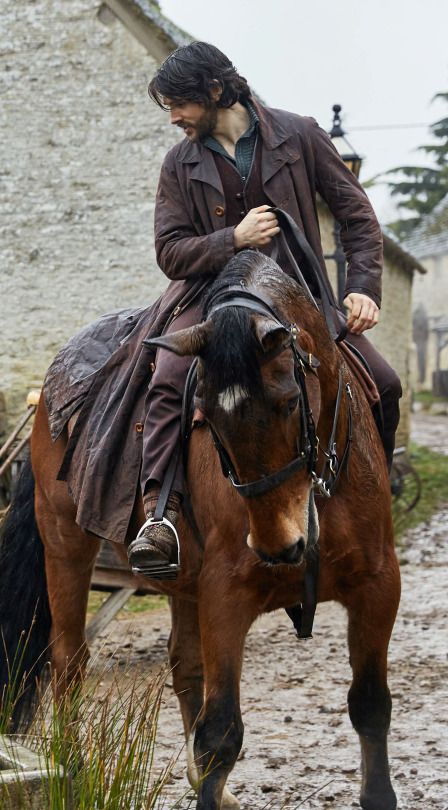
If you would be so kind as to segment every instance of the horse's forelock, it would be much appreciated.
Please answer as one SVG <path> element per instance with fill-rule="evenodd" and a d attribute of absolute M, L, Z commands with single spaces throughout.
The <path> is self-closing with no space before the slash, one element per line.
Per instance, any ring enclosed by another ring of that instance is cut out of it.
<path fill-rule="evenodd" d="M 248 396 L 260 396 L 263 390 L 259 363 L 259 345 L 251 325 L 251 314 L 242 308 L 234 308 L 230 306 L 216 312 L 213 316 L 213 335 L 204 358 L 207 370 L 207 388 L 217 393 L 227 389 L 231 390 L 236 388 Z M 281 276 L 281 270 L 271 259 L 258 251 L 244 250 L 231 259 L 210 289 L 206 299 L 204 311 L 206 316 L 230 287 L 258 286 L 268 270 L 273 271 Z"/>
<path fill-rule="evenodd" d="M 213 317 L 213 329 L 212 336 L 203 359 L 206 369 L 206 387 L 210 393 L 238 388 L 244 395 L 254 397 L 262 394 L 262 383 L 257 349 L 259 345 L 251 325 L 251 317 L 248 311 L 238 308 L 229 307 L 219 311 Z"/>
<path fill-rule="evenodd" d="M 259 345 L 251 325 L 251 314 L 246 310 L 230 306 L 217 311 L 212 315 L 213 323 L 213 334 L 204 359 L 207 371 L 206 385 L 209 391 L 218 393 L 225 390 L 235 388 L 250 396 L 261 396 L 263 391 L 259 360 Z M 287 276 L 273 260 L 258 251 L 246 250 L 240 252 L 230 260 L 220 275 L 211 287 L 206 299 L 204 309 L 206 316 L 225 294 L 229 287 L 249 287 L 253 290 L 259 289 L 271 302 L 282 320 L 282 310 L 289 309 L 300 300 L 303 305 L 310 307 L 305 294 L 298 286 L 294 280 Z M 315 317 L 314 307 L 310 306 Z"/>

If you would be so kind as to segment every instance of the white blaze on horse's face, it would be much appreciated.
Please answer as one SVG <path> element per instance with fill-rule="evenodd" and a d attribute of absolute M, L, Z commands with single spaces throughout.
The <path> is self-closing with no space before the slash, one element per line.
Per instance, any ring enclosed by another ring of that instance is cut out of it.
<path fill-rule="evenodd" d="M 247 399 L 247 395 L 239 385 L 235 385 L 227 388 L 218 394 L 218 406 L 227 413 L 233 412 L 241 403 Z"/>

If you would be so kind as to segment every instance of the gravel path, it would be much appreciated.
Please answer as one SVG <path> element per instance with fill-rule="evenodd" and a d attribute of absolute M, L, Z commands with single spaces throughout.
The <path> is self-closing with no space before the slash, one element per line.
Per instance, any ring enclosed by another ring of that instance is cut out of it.
<path fill-rule="evenodd" d="M 412 440 L 419 444 L 425 445 L 436 450 L 444 455 L 448 455 L 448 417 L 443 415 L 431 415 L 421 411 L 412 415 L 412 423 L 411 436 Z"/>

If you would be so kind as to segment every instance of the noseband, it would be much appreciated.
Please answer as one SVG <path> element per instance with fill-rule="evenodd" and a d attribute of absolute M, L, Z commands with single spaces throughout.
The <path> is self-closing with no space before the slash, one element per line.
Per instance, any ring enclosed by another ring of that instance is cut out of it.
<path fill-rule="evenodd" d="M 229 455 L 214 428 L 210 425 L 213 440 L 219 456 L 223 473 L 242 497 L 249 498 L 265 494 L 284 482 L 300 470 L 307 469 L 312 480 L 314 488 L 322 495 L 330 497 L 337 480 L 347 460 L 351 441 L 351 410 L 349 406 L 349 426 L 346 447 L 340 464 L 337 457 L 335 439 L 343 388 L 342 371 L 339 372 L 339 381 L 332 432 L 327 451 L 324 451 L 325 459 L 324 468 L 319 476 L 316 471 L 316 466 L 319 443 L 312 411 L 310 407 L 306 384 L 306 370 L 314 372 L 320 362 L 311 354 L 306 353 L 297 342 L 298 329 L 295 324 L 285 325 L 280 319 L 269 301 L 259 292 L 253 292 L 242 286 L 231 286 L 220 294 L 217 303 L 213 304 L 208 313 L 208 317 L 227 307 L 240 307 L 269 318 L 289 333 L 289 339 L 281 346 L 273 351 L 267 353 L 262 362 L 266 363 L 287 349 L 291 349 L 294 359 L 294 374 L 299 389 L 300 413 L 301 427 L 298 454 L 291 462 L 277 471 L 249 483 L 241 483 Z M 351 397 L 350 386 L 346 384 L 346 393 L 350 401 Z M 327 465 L 329 472 L 326 480 L 325 476 Z"/>

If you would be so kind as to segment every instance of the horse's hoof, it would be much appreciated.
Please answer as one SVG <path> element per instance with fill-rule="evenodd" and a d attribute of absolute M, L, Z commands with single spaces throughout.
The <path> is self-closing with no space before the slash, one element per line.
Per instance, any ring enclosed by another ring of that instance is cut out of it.
<path fill-rule="evenodd" d="M 386 793 L 383 792 L 379 793 L 365 794 L 361 795 L 360 802 L 361 808 L 364 810 L 397 810 L 397 801 L 394 791 Z"/>
<path fill-rule="evenodd" d="M 227 787 L 224 787 L 221 803 L 221 810 L 238 810 L 240 807 L 240 803 L 238 799 L 233 795 Z"/>

